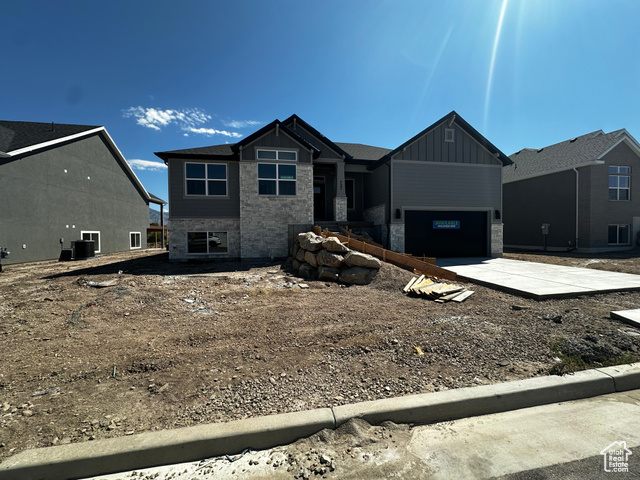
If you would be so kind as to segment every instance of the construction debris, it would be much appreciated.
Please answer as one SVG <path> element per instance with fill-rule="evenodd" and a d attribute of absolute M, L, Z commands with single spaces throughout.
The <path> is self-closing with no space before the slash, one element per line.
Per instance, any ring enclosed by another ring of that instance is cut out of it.
<path fill-rule="evenodd" d="M 413 277 L 403 289 L 404 293 L 429 299 L 441 303 L 445 303 L 451 301 L 462 302 L 475 293 L 462 286 L 454 284 L 441 282 L 436 279 L 428 277 L 423 274 L 418 277 Z"/>

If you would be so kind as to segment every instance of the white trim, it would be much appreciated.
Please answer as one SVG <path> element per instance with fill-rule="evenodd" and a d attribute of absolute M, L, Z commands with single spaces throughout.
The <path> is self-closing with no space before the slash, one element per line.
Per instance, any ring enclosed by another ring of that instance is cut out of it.
<path fill-rule="evenodd" d="M 98 245 L 96 246 L 94 240 L 94 247 L 96 247 L 94 251 L 94 253 L 101 253 L 101 232 L 99 231 L 81 231 L 80 234 L 82 240 L 84 240 L 84 238 L 82 238 L 84 234 L 88 234 L 90 235 L 97 234 L 98 238 Z"/>
<path fill-rule="evenodd" d="M 130 166 L 121 152 L 105 128 L 104 126 L 53 140 L 11 151 L 6 153 L 12 157 L 29 153 L 34 153 L 39 150 L 58 144 L 90 136 L 97 133 L 103 134 L 108 144 L 112 147 L 116 154 L 116 158 L 120 161 L 123 167 L 132 177 L 136 185 L 143 193 L 144 198 L 148 202 L 155 203 L 151 199 L 148 193 L 133 170 Z"/>
<path fill-rule="evenodd" d="M 142 241 L 141 232 L 129 232 L 129 238 L 130 250 L 137 249 L 141 249 L 142 247 Z M 131 241 L 131 235 L 136 235 L 139 237 L 138 246 L 132 246 Z"/>
<path fill-rule="evenodd" d="M 298 153 L 299 149 L 292 149 L 272 147 L 255 147 L 255 157 L 257 162 L 294 162 L 298 163 Z M 276 159 L 259 158 L 258 151 L 267 151 L 276 153 Z M 280 152 L 287 153 L 295 153 L 295 160 L 285 159 L 279 159 Z"/>
<path fill-rule="evenodd" d="M 636 154 L 636 155 L 640 156 L 640 146 L 635 139 L 624 130 L 618 134 L 616 137 L 623 135 L 620 139 L 599 156 L 596 159 L 600 160 L 623 142 L 627 144 Z"/>
<path fill-rule="evenodd" d="M 595 160 L 580 164 L 557 168 L 543 173 L 526 175 L 517 179 L 511 180 L 507 180 L 503 181 L 503 185 L 504 184 L 512 183 L 533 178 L 537 178 L 553 174 L 572 170 L 575 168 L 580 168 L 584 167 L 600 165 L 604 165 L 606 162 L 599 160 Z M 504 168 L 513 168 L 513 165 L 518 162 L 514 162 L 511 166 L 507 166 Z"/>

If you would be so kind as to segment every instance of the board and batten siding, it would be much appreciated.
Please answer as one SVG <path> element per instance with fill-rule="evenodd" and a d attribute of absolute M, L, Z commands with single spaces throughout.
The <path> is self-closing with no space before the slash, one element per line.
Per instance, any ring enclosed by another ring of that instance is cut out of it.
<path fill-rule="evenodd" d="M 422 207 L 426 209 L 433 208 L 439 208 L 488 209 L 497 210 L 501 209 L 501 167 L 489 165 L 457 164 L 393 161 L 393 175 L 392 179 L 393 191 L 392 209 Z"/>
<path fill-rule="evenodd" d="M 280 129 L 278 135 L 274 129 L 242 148 L 241 161 L 256 161 L 256 149 L 263 147 L 266 148 L 278 148 L 298 151 L 297 162 L 303 164 L 309 164 L 312 160 L 309 150 Z"/>
<path fill-rule="evenodd" d="M 342 159 L 342 156 L 333 151 L 327 144 L 317 137 L 298 124 L 294 127 L 293 121 L 287 125 L 287 127 L 293 131 L 302 138 L 308 142 L 321 150 L 320 158 L 335 159 Z"/>
<path fill-rule="evenodd" d="M 454 122 L 451 127 L 444 123 L 437 126 L 407 146 L 401 151 L 392 157 L 397 160 L 418 160 L 436 162 L 474 164 L 495 165 L 503 166 L 501 162 L 470 136 Z M 454 128 L 454 142 L 444 142 L 445 129 Z"/>
<path fill-rule="evenodd" d="M 170 207 L 170 217 L 179 218 L 240 218 L 239 170 L 237 160 L 224 161 L 220 160 L 187 160 L 169 159 L 168 176 Z M 209 196 L 186 196 L 185 163 L 222 163 L 227 165 L 227 196 L 223 197 Z"/>

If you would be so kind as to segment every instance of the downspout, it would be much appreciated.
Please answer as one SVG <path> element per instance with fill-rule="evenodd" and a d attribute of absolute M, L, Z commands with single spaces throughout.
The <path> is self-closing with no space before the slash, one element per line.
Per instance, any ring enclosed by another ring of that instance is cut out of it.
<path fill-rule="evenodd" d="M 576 188 L 575 197 L 575 244 L 574 249 L 577 250 L 578 248 L 579 226 L 579 172 L 575 166 L 573 169 L 576 175 L 576 179 L 575 190 Z"/>

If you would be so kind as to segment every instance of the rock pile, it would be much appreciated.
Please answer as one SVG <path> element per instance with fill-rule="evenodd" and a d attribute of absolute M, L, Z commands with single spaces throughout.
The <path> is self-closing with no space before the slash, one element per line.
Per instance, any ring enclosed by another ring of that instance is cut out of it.
<path fill-rule="evenodd" d="M 291 249 L 292 266 L 299 276 L 306 279 L 317 279 L 321 281 L 330 281 L 348 284 L 366 285 L 372 282 L 381 266 L 381 261 L 373 256 L 351 250 L 334 237 L 325 238 L 312 232 L 305 232 L 299 234 Z"/>

